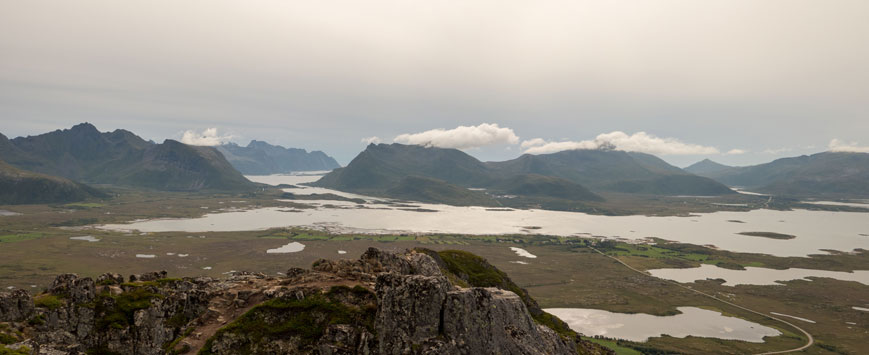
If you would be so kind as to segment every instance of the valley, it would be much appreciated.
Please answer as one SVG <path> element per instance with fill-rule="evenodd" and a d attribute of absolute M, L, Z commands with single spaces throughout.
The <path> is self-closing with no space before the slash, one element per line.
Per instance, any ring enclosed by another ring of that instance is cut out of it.
<path fill-rule="evenodd" d="M 457 207 L 387 200 L 317 188 L 291 187 L 266 187 L 250 193 L 165 193 L 113 187 L 116 198 L 68 204 L 3 206 L 4 210 L 20 214 L 0 217 L 0 288 L 15 287 L 36 291 L 46 287 L 58 273 L 72 272 L 93 277 L 109 269 L 124 275 L 162 269 L 177 277 L 194 276 L 222 277 L 233 271 L 245 270 L 278 276 L 290 267 L 308 267 L 319 258 L 355 258 L 371 246 L 396 251 L 418 247 L 440 250 L 462 249 L 486 258 L 528 291 L 545 308 L 587 309 L 668 317 L 679 314 L 680 307 L 694 307 L 736 317 L 774 330 L 782 335 L 765 337 L 760 343 L 691 335 L 685 337 L 653 336 L 646 341 L 615 340 L 618 330 L 602 333 L 592 326 L 585 331 L 605 338 L 591 339 L 614 347 L 623 353 L 663 351 L 721 353 L 754 353 L 795 348 L 806 342 L 799 332 L 780 323 L 697 294 L 664 279 L 638 273 L 608 257 L 612 257 L 640 271 L 658 274 L 657 270 L 713 267 L 736 271 L 799 269 L 844 272 L 869 269 L 869 240 L 860 234 L 867 226 L 859 207 L 827 205 L 834 210 L 756 210 L 727 206 L 722 200 L 697 197 L 648 198 L 648 210 L 663 211 L 653 206 L 673 206 L 668 216 L 611 216 L 540 210 L 532 212 L 500 207 Z M 740 284 L 711 274 L 696 281 L 680 278 L 680 284 L 777 318 L 772 312 L 808 319 L 815 323 L 790 320 L 816 337 L 809 354 L 858 353 L 869 328 L 869 313 L 852 309 L 869 306 L 867 283 L 837 279 L 835 273 L 824 277 L 806 276 L 764 284 Z M 441 216 L 454 220 L 475 210 L 468 220 L 483 221 L 506 213 L 512 223 L 489 221 L 471 235 L 472 225 L 460 221 L 455 228 L 466 232 L 443 231 L 447 226 Z M 318 177 L 302 174 L 289 176 L 249 177 L 251 181 L 267 181 L 273 185 L 300 186 Z M 846 230 L 810 229 L 812 213 L 821 213 L 825 219 L 856 215 L 856 221 L 833 224 Z M 303 197 L 304 191 L 364 201 L 281 199 L 286 190 Z M 562 225 L 511 217 L 511 213 L 553 213 L 566 215 L 552 219 Z M 258 224 L 257 219 L 228 220 L 233 230 L 220 231 L 223 216 L 265 213 L 262 220 L 276 225 Z M 761 230 L 796 235 L 796 239 L 771 239 L 737 234 Z M 808 244 L 793 250 L 781 246 L 812 240 L 813 236 L 825 237 L 824 248 Z M 400 224 L 373 225 L 356 224 L 363 221 L 400 221 L 420 229 L 403 229 Z M 764 203 L 768 198 L 741 194 L 726 197 Z M 184 222 L 219 217 L 184 232 Z M 737 244 L 726 244 L 732 238 L 744 238 L 752 248 L 740 251 Z M 387 213 L 375 217 L 350 217 L 359 212 Z M 641 220 L 674 220 L 660 227 Z M 694 208 L 703 204 L 713 213 L 700 215 Z M 564 222 L 567 215 L 583 216 L 580 220 Z M 690 208 L 680 208 L 679 198 L 690 202 Z M 133 231 L 116 228 L 132 222 Z M 712 232 L 730 229 L 730 237 Z M 329 222 L 333 214 L 343 223 Z M 673 233 L 684 229 L 684 239 Z M 770 243 L 770 249 L 762 249 L 760 243 Z M 852 212 L 832 212 L 839 207 Z"/>

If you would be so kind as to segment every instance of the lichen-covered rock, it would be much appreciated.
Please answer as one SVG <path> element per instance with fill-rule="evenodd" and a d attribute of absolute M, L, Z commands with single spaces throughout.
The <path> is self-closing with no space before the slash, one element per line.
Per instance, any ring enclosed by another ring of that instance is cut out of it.
<path fill-rule="evenodd" d="M 481 354 L 485 353 L 504 354 L 570 354 L 575 353 L 570 344 L 550 329 L 534 322 L 520 297 L 515 293 L 495 288 L 470 288 L 448 292 L 443 311 L 443 335 L 455 343 L 460 354 Z"/>
<path fill-rule="evenodd" d="M 97 285 L 119 285 L 124 283 L 124 278 L 122 275 L 115 273 L 105 273 L 97 277 L 96 282 Z"/>
<path fill-rule="evenodd" d="M 379 354 L 404 354 L 410 352 L 426 340 L 437 337 L 439 333 L 441 321 L 441 313 L 447 294 L 452 287 L 448 280 L 442 276 L 402 275 L 391 273 L 384 273 L 377 277 L 376 293 L 378 298 L 378 309 L 376 323 L 379 345 Z"/>
<path fill-rule="evenodd" d="M 84 303 L 92 301 L 95 296 L 95 291 L 96 285 L 92 278 L 80 278 L 75 274 L 64 274 L 57 276 L 49 288 L 49 293 L 60 296 L 76 303 Z"/>
<path fill-rule="evenodd" d="M 20 321 L 30 316 L 34 310 L 34 305 L 33 300 L 28 292 L 20 289 L 17 289 L 10 292 L 0 292 L 0 321 Z"/>
<path fill-rule="evenodd" d="M 167 271 L 157 271 L 153 272 L 150 272 L 142 274 L 135 274 L 130 276 L 129 279 L 130 282 L 138 282 L 136 281 L 142 282 L 153 281 L 166 278 L 168 274 Z"/>
<path fill-rule="evenodd" d="M 317 344 L 317 349 L 321 355 L 356 354 L 369 354 L 373 353 L 371 349 L 373 341 L 375 340 L 373 335 L 363 328 L 362 329 L 344 324 L 329 325 Z"/>

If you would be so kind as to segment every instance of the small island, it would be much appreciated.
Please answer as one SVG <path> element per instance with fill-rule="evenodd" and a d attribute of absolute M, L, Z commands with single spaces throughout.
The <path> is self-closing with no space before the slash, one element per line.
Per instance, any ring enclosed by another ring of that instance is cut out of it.
<path fill-rule="evenodd" d="M 775 239 L 786 240 L 795 239 L 797 236 L 792 235 L 770 232 L 741 232 L 740 235 L 759 237 Z"/>

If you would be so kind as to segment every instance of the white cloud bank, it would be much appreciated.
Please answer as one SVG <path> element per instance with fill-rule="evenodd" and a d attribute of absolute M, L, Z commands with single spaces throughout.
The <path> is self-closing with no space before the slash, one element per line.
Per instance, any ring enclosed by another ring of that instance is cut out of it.
<path fill-rule="evenodd" d="M 773 148 L 767 149 L 762 152 L 765 154 L 778 155 L 784 153 L 789 152 L 793 150 L 792 148 L 782 147 L 784 148 Z"/>
<path fill-rule="evenodd" d="M 222 136 L 218 134 L 217 128 L 209 128 L 199 133 L 193 130 L 188 130 L 183 133 L 181 140 L 181 142 L 189 145 L 204 146 L 214 146 L 229 142 L 232 137 L 231 135 L 226 135 Z"/>
<path fill-rule="evenodd" d="M 861 146 L 854 142 L 845 142 L 838 139 L 833 139 L 828 146 L 829 150 L 833 152 L 848 152 L 869 153 L 869 146 Z"/>
<path fill-rule="evenodd" d="M 454 129 L 447 130 L 443 129 L 435 129 L 419 133 L 411 134 L 402 134 L 394 138 L 395 143 L 418 145 L 430 147 L 466 149 L 498 144 L 515 144 L 519 143 L 519 138 L 512 129 L 499 127 L 498 124 L 484 123 L 476 126 L 460 126 Z"/>
<path fill-rule="evenodd" d="M 373 137 L 369 137 L 363 138 L 362 137 L 361 142 L 366 145 L 373 144 L 378 144 L 382 142 L 382 139 L 376 136 L 371 136 Z"/>
<path fill-rule="evenodd" d="M 608 133 L 600 134 L 593 140 L 578 141 L 548 142 L 539 138 L 524 141 L 521 146 L 528 154 L 547 154 L 566 150 L 610 148 L 618 150 L 640 152 L 659 155 L 697 155 L 720 154 L 719 150 L 714 147 L 685 143 L 673 138 L 662 138 L 651 135 L 644 132 L 640 132 L 630 135 L 620 131 L 615 131 Z M 740 154 L 746 151 L 735 149 L 728 152 L 728 154 Z"/>
<path fill-rule="evenodd" d="M 731 149 L 724 154 L 727 155 L 740 155 L 748 153 L 748 151 L 743 149 Z"/>

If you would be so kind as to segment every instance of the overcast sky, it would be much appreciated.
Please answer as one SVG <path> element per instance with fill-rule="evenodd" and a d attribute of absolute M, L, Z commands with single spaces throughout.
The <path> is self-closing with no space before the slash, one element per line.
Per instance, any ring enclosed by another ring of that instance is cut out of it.
<path fill-rule="evenodd" d="M 740 165 L 826 150 L 830 145 L 863 151 L 869 144 L 869 0 L 544 1 L 378 1 L 264 1 L 154 1 L 0 1 L 0 132 L 10 137 L 37 134 L 89 121 L 101 130 L 128 129 L 150 140 L 181 139 L 206 143 L 258 139 L 281 145 L 326 151 L 346 165 L 370 140 L 457 147 L 484 160 L 504 160 L 525 152 L 538 153 L 612 143 L 620 149 L 650 151 L 681 167 L 707 157 L 724 163 Z"/>

